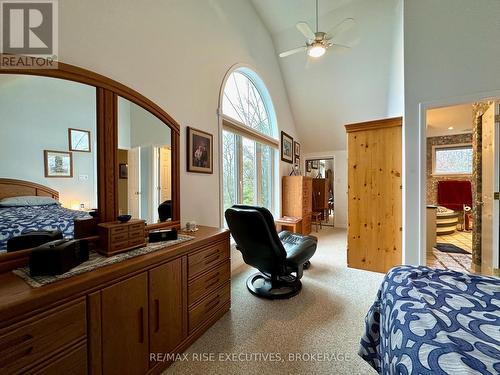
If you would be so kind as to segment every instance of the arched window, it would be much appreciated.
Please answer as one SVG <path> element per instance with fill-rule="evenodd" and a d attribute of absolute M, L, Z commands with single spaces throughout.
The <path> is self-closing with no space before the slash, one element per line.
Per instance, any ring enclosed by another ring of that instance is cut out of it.
<path fill-rule="evenodd" d="M 278 147 L 276 117 L 269 94 L 263 82 L 256 73 L 247 68 L 239 68 L 230 73 L 224 86 L 222 102 L 222 114 L 223 134 L 222 147 L 223 169 L 223 199 L 224 211 L 234 204 L 244 204 L 265 206 L 273 212 L 275 208 L 275 176 L 276 158 Z"/>

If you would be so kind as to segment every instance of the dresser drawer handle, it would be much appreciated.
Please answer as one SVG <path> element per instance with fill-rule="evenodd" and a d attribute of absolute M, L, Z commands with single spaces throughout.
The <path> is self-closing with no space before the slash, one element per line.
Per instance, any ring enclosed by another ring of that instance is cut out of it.
<path fill-rule="evenodd" d="M 219 253 L 211 254 L 212 258 L 205 257 L 205 265 L 208 265 L 216 261 L 220 258 L 220 254 Z"/>
<path fill-rule="evenodd" d="M 205 289 L 208 289 L 215 285 L 219 283 L 220 279 L 221 278 L 218 278 L 216 279 L 212 282 L 206 285 L 205 284 Z"/>
<path fill-rule="evenodd" d="M 211 310 L 215 307 L 220 303 L 220 295 L 218 295 L 210 301 L 205 304 L 205 313 L 209 312 Z"/>
<path fill-rule="evenodd" d="M 139 343 L 144 343 L 144 308 L 141 307 L 139 311 Z"/>
<path fill-rule="evenodd" d="M 217 248 L 218 249 L 214 249 L 216 250 L 212 252 L 211 253 L 204 256 L 204 259 L 206 259 L 214 255 L 219 253 L 220 250 Z"/>
<path fill-rule="evenodd" d="M 23 351 L 18 352 L 20 353 L 15 353 L 8 357 L 4 358 L 0 361 L 0 368 L 3 368 L 10 364 L 11 364 L 28 355 L 32 353 L 33 349 L 33 347 L 29 347 Z"/>
<path fill-rule="evenodd" d="M 12 349 L 15 349 L 15 346 L 26 342 L 32 339 L 33 339 L 33 335 L 27 334 L 26 335 L 19 337 L 13 339 L 13 340 L 3 343 L 5 344 L 0 345 L 0 352 L 2 352 L 6 350 L 7 349 L 11 349 L 8 351 L 12 351 Z"/>

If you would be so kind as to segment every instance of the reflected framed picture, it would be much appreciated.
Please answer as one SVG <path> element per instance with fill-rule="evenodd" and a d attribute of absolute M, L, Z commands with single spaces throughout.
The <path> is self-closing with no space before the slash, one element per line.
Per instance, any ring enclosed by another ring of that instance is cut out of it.
<path fill-rule="evenodd" d="M 306 162 L 306 172 L 311 172 L 311 164 L 312 162 L 308 160 Z"/>
<path fill-rule="evenodd" d="M 122 163 L 120 163 L 119 166 L 119 178 L 122 179 L 128 179 L 128 164 Z"/>
<path fill-rule="evenodd" d="M 189 127 L 187 127 L 187 168 L 188 172 L 202 173 L 213 174 L 213 136 L 209 133 Z"/>
<path fill-rule="evenodd" d="M 45 177 L 52 178 L 73 178 L 73 168 L 72 153 L 63 151 L 44 150 L 44 157 Z"/>
<path fill-rule="evenodd" d="M 300 143 L 299 143 L 295 141 L 294 142 L 294 154 L 296 157 L 300 157 Z"/>
<path fill-rule="evenodd" d="M 293 148 L 294 143 L 293 138 L 286 133 L 282 131 L 281 132 L 281 160 L 285 162 L 293 164 L 294 160 L 294 152 Z"/>
<path fill-rule="evenodd" d="M 312 160 L 311 163 L 311 168 L 313 169 L 317 169 L 315 170 L 319 169 L 319 160 Z"/>
<path fill-rule="evenodd" d="M 90 131 L 86 130 L 70 128 L 68 129 L 69 141 L 69 150 L 79 152 L 91 152 L 91 135 Z"/>

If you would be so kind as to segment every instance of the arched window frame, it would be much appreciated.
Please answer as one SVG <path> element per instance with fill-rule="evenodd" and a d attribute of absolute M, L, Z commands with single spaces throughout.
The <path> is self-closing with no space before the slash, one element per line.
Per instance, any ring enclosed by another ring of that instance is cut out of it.
<path fill-rule="evenodd" d="M 224 225 L 224 212 L 227 205 L 225 202 L 225 172 L 224 168 L 225 158 L 225 145 L 224 135 L 228 132 L 232 133 L 237 139 L 235 146 L 235 153 L 237 174 L 236 189 L 237 189 L 236 198 L 232 203 L 247 203 L 260 204 L 262 200 L 261 192 L 258 188 L 262 186 L 263 179 L 260 171 L 262 170 L 260 150 L 266 147 L 266 151 L 271 150 L 271 166 L 268 167 L 269 173 L 266 179 L 267 183 L 271 183 L 269 200 L 272 202 L 266 206 L 276 215 L 278 206 L 279 168 L 279 142 L 278 138 L 279 130 L 273 103 L 268 90 L 264 82 L 255 70 L 246 66 L 239 65 L 235 65 L 227 72 L 221 87 L 218 113 L 220 121 L 220 138 L 219 146 L 220 154 L 220 187 L 221 225 Z M 259 93 L 266 110 L 271 130 L 270 135 L 262 133 L 231 117 L 224 114 L 223 109 L 224 95 L 227 82 L 235 72 L 242 74 L 253 84 Z M 253 202 L 243 201 L 243 195 L 242 144 L 243 139 L 256 142 L 256 161 L 255 166 L 257 183 L 256 184 L 256 198 Z"/>

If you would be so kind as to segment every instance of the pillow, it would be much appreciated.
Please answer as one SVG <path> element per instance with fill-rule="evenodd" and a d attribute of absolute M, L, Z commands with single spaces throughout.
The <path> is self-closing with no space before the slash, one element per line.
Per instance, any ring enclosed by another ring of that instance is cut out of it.
<path fill-rule="evenodd" d="M 31 206 L 42 206 L 57 205 L 61 205 L 58 201 L 50 197 L 40 196 L 19 196 L 15 197 L 10 197 L 0 200 L 0 207 L 10 207 Z"/>

